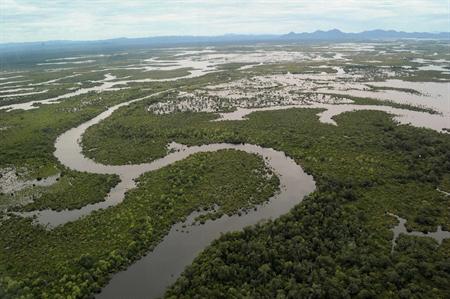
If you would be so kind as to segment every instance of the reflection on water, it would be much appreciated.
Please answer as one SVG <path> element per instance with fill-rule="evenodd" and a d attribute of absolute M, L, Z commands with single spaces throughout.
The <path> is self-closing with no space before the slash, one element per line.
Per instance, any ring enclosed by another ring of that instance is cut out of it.
<path fill-rule="evenodd" d="M 170 232 L 154 250 L 124 271 L 117 273 L 97 297 L 102 298 L 155 298 L 163 295 L 166 288 L 176 280 L 187 265 L 191 264 L 194 258 L 208 245 L 222 233 L 239 230 L 246 226 L 255 224 L 264 219 L 274 219 L 286 213 L 299 203 L 304 197 L 315 189 L 314 179 L 305 173 L 291 158 L 287 157 L 281 152 L 252 145 L 214 144 L 195 148 L 204 151 L 214 150 L 220 148 L 231 148 L 261 155 L 266 163 L 271 167 L 280 179 L 281 192 L 272 197 L 268 202 L 242 216 L 235 215 L 231 216 L 225 215 L 215 221 L 208 221 L 203 225 L 192 225 L 193 220 L 198 216 L 196 212 L 190 215 L 186 222 L 177 224 L 171 228 Z M 189 147 L 177 154 L 181 155 L 193 148 Z"/>

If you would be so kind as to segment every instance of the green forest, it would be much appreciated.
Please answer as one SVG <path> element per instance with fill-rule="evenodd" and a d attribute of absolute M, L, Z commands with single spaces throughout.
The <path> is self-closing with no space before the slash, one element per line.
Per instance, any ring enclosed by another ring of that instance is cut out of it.
<path fill-rule="evenodd" d="M 157 245 L 173 224 L 184 220 L 187 215 L 197 210 L 208 211 L 197 222 L 201 223 L 225 213 L 233 214 L 244 208 L 248 209 L 269 199 L 278 189 L 278 178 L 271 173 L 259 156 L 233 150 L 225 150 L 212 153 L 200 153 L 162 169 L 142 175 L 139 179 L 138 188 L 129 192 L 122 203 L 108 209 L 97 211 L 79 220 L 48 230 L 41 226 L 33 225 L 31 219 L 14 216 L 2 221 L 0 228 L 0 256 L 1 262 L 0 298 L 71 298 L 88 297 L 107 282 L 111 274 L 127 266 Z M 213 209 L 217 205 L 220 209 Z"/>
<path fill-rule="evenodd" d="M 435 231 L 437 224 L 448 230 L 450 224 L 449 197 L 437 191 L 437 187 L 447 191 L 450 166 L 450 140 L 447 135 L 428 130 L 396 125 L 389 115 L 381 112 L 365 111 L 346 113 L 335 118 L 339 126 L 319 123 L 316 109 L 296 109 L 254 113 L 245 121 L 209 122 L 217 116 L 206 113 L 182 113 L 165 116 L 148 115 L 142 107 L 143 103 L 119 111 L 103 122 L 89 130 L 86 136 L 86 144 L 97 142 L 98 151 L 91 151 L 100 162 L 108 154 L 110 163 L 124 162 L 119 144 L 133 140 L 135 150 L 127 152 L 126 159 L 135 162 L 149 161 L 145 152 L 154 153 L 153 159 L 162 155 L 166 142 L 175 141 L 190 145 L 218 142 L 251 143 L 284 151 L 314 177 L 317 183 L 317 191 L 287 215 L 277 220 L 223 236 L 204 251 L 167 292 L 167 297 L 289 297 L 396 297 L 445 298 L 449 296 L 450 244 L 447 240 L 440 246 L 430 238 L 401 236 L 392 254 L 390 253 L 392 234 L 390 229 L 397 221 L 384 213 L 391 212 L 407 219 L 408 228 L 423 231 Z M 158 243 L 172 225 L 196 209 L 210 209 L 216 204 L 220 206 L 219 211 L 213 210 L 204 221 L 254 205 L 268 199 L 278 187 L 277 177 L 260 175 L 269 171 L 257 156 L 228 150 L 215 153 L 198 154 L 158 171 L 145 174 L 139 178 L 139 188 L 128 193 L 123 203 L 49 231 L 31 224 L 31 219 L 11 217 L 0 225 L 1 286 L 3 297 L 40 297 L 57 298 L 62 296 L 85 297 L 99 290 L 108 280 L 111 274 L 131 263 Z M 38 208 L 76 205 L 71 198 L 58 193 L 56 184 L 53 191 L 63 197 L 60 204 L 47 202 L 48 195 L 33 205 Z M 214 188 L 225 183 L 228 188 Z M 156 144 L 146 142 L 152 139 L 158 140 Z M 69 173 L 69 177 L 86 175 Z M 253 169 L 261 169 L 258 176 Z"/>
<path fill-rule="evenodd" d="M 337 83 L 366 85 L 366 91 L 400 93 L 404 96 L 422 96 L 414 89 L 399 87 L 381 87 L 367 83 L 385 79 L 439 83 L 449 79 L 450 75 L 444 72 L 420 70 L 420 57 L 448 60 L 447 47 L 437 42 L 424 43 L 405 41 L 416 53 L 400 51 L 398 44 L 380 43 L 373 46 L 373 51 L 346 52 L 338 59 L 320 45 L 283 45 L 288 53 L 316 53 L 325 60 L 278 61 L 271 63 L 227 62 L 227 57 L 282 51 L 275 45 L 248 46 L 238 45 L 218 48 L 215 54 L 227 63 L 214 65 L 198 77 L 189 77 L 193 69 L 188 67 L 149 71 L 136 66 L 171 68 L 173 64 L 158 65 L 157 60 L 171 59 L 177 61 L 190 58 L 195 62 L 203 56 L 164 49 L 130 50 L 130 54 L 102 56 L 93 64 L 81 65 L 72 71 L 61 69 L 53 73 L 38 65 L 26 71 L 26 62 L 18 64 L 28 85 L 68 76 L 49 87 L 48 93 L 2 99 L 2 105 L 44 99 L 100 84 L 107 74 L 122 80 L 161 79 L 154 82 L 135 81 L 103 91 L 73 96 L 58 103 L 40 105 L 30 110 L 0 110 L 0 178 L 7 186 L 7 174 L 11 173 L 21 181 L 41 181 L 56 175 L 56 183 L 49 185 L 31 184 L 19 190 L 0 192 L 0 298 L 11 299 L 95 298 L 118 272 L 126 270 L 157 247 L 173 226 L 196 214 L 194 226 L 207 225 L 225 215 L 241 217 L 265 204 L 283 189 L 283 181 L 262 156 L 232 149 L 197 153 L 162 168 L 144 173 L 135 180 L 136 188 L 129 189 L 120 203 L 55 227 L 40 225 L 36 218 L 23 218 L 20 213 L 47 210 L 72 212 L 87 205 L 102 202 L 123 176 L 79 171 L 67 167 L 55 157 L 55 140 L 63 133 L 84 123 L 115 105 L 163 91 L 158 95 L 120 108 L 105 119 L 87 129 L 79 141 L 85 157 L 106 165 L 133 165 L 152 162 L 176 150 L 167 146 L 172 142 L 192 146 L 219 143 L 250 144 L 282 152 L 313 177 L 316 188 L 291 210 L 280 218 L 261 221 L 240 231 L 224 233 L 201 252 L 162 296 L 170 298 L 450 298 L 450 238 L 439 242 L 432 238 L 401 234 L 393 244 L 393 229 L 399 222 L 391 213 L 405 219 L 408 232 L 450 231 L 450 134 L 398 123 L 386 112 L 366 110 L 342 113 L 333 118 L 337 125 L 320 122 L 318 115 L 325 109 L 307 107 L 253 112 L 241 121 L 221 121 L 217 110 L 153 114 L 149 106 L 178 100 L 181 93 L 208 92 L 210 86 L 266 76 L 301 75 L 297 83 L 307 87 L 292 87 L 291 96 L 320 94 L 319 89 L 334 82 L 323 79 L 337 74 L 339 67 L 348 77 L 335 77 Z M 344 96 L 356 105 L 382 105 L 443 116 L 437 108 L 362 97 Z M 215 95 L 211 98 L 223 102 L 224 112 L 243 108 L 228 98 Z M 252 88 L 257 91 L 267 88 L 268 95 L 283 88 L 279 82 L 273 86 Z M 32 64 L 52 57 L 33 57 Z M 179 76 L 189 76 L 175 81 L 163 81 Z M 312 81 L 315 89 L 307 88 Z M 388 78 L 386 71 L 395 74 Z"/>
<path fill-rule="evenodd" d="M 312 109 L 293 109 L 285 111 L 261 112 L 251 114 L 248 121 L 208 122 L 214 115 L 181 113 L 164 116 L 145 116 L 137 104 L 131 111 L 119 113 L 89 131 L 86 140 L 95 139 L 100 156 L 115 157 L 115 143 L 131 138 L 143 152 L 147 145 L 145 141 L 153 137 L 163 144 L 172 140 L 186 144 L 199 144 L 217 142 L 254 143 L 284 151 L 312 174 L 318 183 L 318 191 L 288 215 L 270 223 L 223 236 L 202 253 L 168 292 L 167 297 L 206 298 L 253 297 L 272 298 L 375 297 L 404 298 L 445 298 L 449 296 L 450 245 L 447 240 L 440 246 L 432 239 L 407 236 L 401 236 L 393 254 L 390 253 L 392 233 L 389 229 L 397 221 L 385 212 L 391 212 L 408 219 L 407 226 L 410 230 L 435 231 L 438 224 L 448 230 L 450 226 L 450 198 L 436 191 L 436 187 L 446 188 L 450 166 L 450 139 L 445 135 L 428 130 L 396 125 L 385 113 L 369 111 L 347 113 L 336 117 L 338 127 L 319 123 Z M 144 162 L 146 157 L 133 152 L 127 158 Z M 109 141 L 103 145 L 102 140 Z"/>

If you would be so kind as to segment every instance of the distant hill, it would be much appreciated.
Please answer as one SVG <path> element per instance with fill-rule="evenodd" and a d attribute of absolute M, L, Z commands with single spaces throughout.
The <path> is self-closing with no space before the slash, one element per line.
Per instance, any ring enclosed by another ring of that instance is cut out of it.
<path fill-rule="evenodd" d="M 365 31 L 357 33 L 346 33 L 336 29 L 326 31 L 319 30 L 311 33 L 296 33 L 292 32 L 284 35 L 253 35 L 229 34 L 218 36 L 170 36 L 135 38 L 120 38 L 104 40 L 86 41 L 73 41 L 67 40 L 36 42 L 16 43 L 6 43 L 0 44 L 0 54 L 11 54 L 18 55 L 32 52 L 83 51 L 103 51 L 132 48 L 135 47 L 160 47 L 186 45 L 196 45 L 219 44 L 260 42 L 331 41 L 359 41 L 382 40 L 407 39 L 439 39 L 450 40 L 450 32 L 435 33 L 419 32 L 406 32 L 390 30 L 377 30 Z"/>
<path fill-rule="evenodd" d="M 311 33 L 296 33 L 292 32 L 286 35 L 283 35 L 282 38 L 292 40 L 378 40 L 401 39 L 450 39 L 450 32 L 435 33 L 421 32 L 407 32 L 391 30 L 377 30 L 365 31 L 357 33 L 346 33 L 341 31 L 337 29 L 327 31 L 323 31 L 319 30 Z"/>

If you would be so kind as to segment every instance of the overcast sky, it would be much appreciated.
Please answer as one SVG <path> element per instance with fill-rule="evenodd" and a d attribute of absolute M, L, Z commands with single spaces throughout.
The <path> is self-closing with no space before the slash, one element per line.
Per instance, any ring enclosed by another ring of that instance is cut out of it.
<path fill-rule="evenodd" d="M 390 29 L 408 31 L 426 31 L 431 32 L 450 31 L 450 0 L 444 0 L 268 0 L 146 0 L 66 0 L 0 0 L 0 42 L 13 42 L 55 40 L 61 39 L 82 40 L 104 39 L 119 37 L 137 37 L 171 35 L 216 35 L 228 33 L 281 33 L 326 30 L 336 28 L 349 32 L 354 32 L 373 29 Z"/>

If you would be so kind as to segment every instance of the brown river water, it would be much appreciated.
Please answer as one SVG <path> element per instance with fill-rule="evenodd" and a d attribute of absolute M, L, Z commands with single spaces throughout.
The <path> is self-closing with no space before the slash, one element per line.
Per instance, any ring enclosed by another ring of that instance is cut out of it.
<path fill-rule="evenodd" d="M 208 221 L 202 225 L 193 225 L 193 219 L 198 215 L 197 211 L 188 216 L 186 222 L 175 224 L 157 247 L 125 270 L 114 275 L 108 284 L 96 298 L 155 298 L 163 295 L 166 288 L 176 280 L 187 265 L 191 264 L 193 260 L 202 250 L 223 233 L 235 231 L 268 219 L 274 219 L 286 213 L 302 201 L 304 197 L 315 190 L 315 183 L 312 177 L 304 172 L 300 166 L 282 152 L 250 144 L 232 144 L 222 143 L 188 147 L 174 143 L 167 145 L 172 151 L 162 158 L 149 163 L 130 165 L 102 165 L 82 155 L 80 142 L 83 134 L 88 128 L 107 118 L 119 108 L 161 93 L 157 93 L 149 96 L 116 105 L 83 124 L 71 129 L 59 136 L 55 144 L 55 155 L 62 164 L 74 170 L 105 174 L 118 174 L 122 181 L 111 190 L 103 202 L 88 205 L 78 210 L 53 211 L 48 210 L 23 213 L 24 216 L 37 216 L 36 221 L 51 228 L 72 221 L 89 214 L 93 211 L 119 204 L 123 200 L 126 191 L 136 187 L 134 180 L 143 173 L 156 170 L 200 152 L 212 152 L 224 149 L 232 149 L 260 155 L 266 163 L 280 179 L 280 191 L 266 202 L 255 209 L 242 215 L 224 216 L 213 221 Z M 233 112 L 220 114 L 221 120 L 243 120 L 250 112 L 294 108 L 321 108 L 326 110 L 318 114 L 321 122 L 336 125 L 332 117 L 344 112 L 359 110 L 379 110 L 393 114 L 400 123 L 407 123 L 440 131 L 449 125 L 447 115 L 431 114 L 383 106 L 312 104 L 314 105 L 299 105 L 250 109 L 239 108 Z M 403 231 L 401 227 L 395 230 L 394 243 L 399 233 Z"/>

